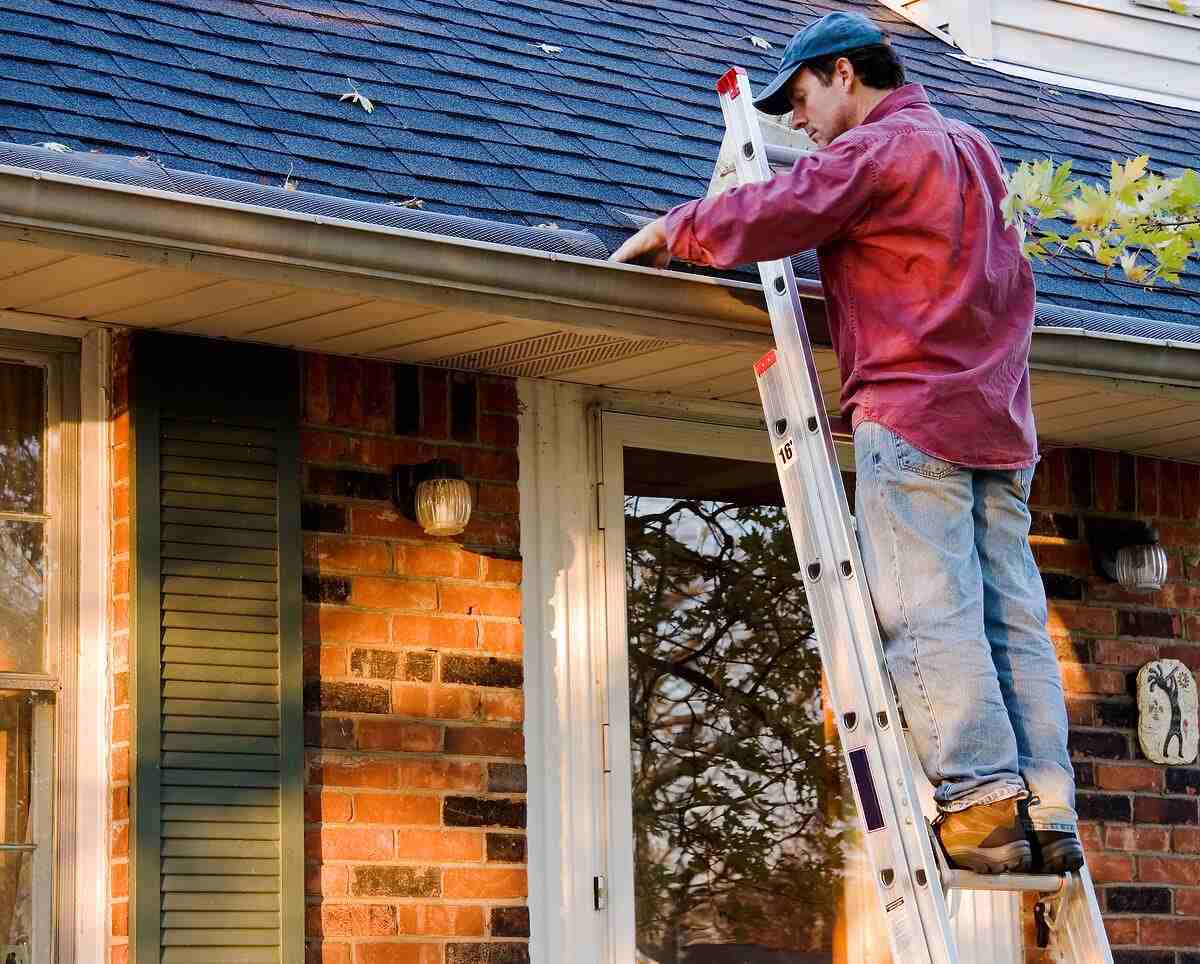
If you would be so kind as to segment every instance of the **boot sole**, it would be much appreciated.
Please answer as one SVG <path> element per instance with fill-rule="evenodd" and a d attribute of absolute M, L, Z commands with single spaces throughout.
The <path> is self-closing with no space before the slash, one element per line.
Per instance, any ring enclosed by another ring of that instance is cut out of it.
<path fill-rule="evenodd" d="M 1032 851 L 1029 842 L 1021 840 L 1000 847 L 984 848 L 968 848 L 946 851 L 952 866 L 979 874 L 993 875 L 997 874 L 1028 871 L 1032 862 Z"/>
<path fill-rule="evenodd" d="M 1080 841 L 1076 838 L 1057 841 L 1042 848 L 1041 861 L 1042 873 L 1058 874 L 1078 871 L 1085 863 L 1084 853 Z"/>

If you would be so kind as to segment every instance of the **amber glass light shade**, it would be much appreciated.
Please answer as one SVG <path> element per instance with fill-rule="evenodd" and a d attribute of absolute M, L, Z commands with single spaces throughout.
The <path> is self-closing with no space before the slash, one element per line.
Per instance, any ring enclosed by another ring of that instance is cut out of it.
<path fill-rule="evenodd" d="M 433 478 L 418 483 L 415 495 L 415 509 L 418 522 L 428 536 L 448 536 L 457 535 L 464 531 L 469 521 L 472 507 L 470 488 L 465 480 L 452 478 Z"/>

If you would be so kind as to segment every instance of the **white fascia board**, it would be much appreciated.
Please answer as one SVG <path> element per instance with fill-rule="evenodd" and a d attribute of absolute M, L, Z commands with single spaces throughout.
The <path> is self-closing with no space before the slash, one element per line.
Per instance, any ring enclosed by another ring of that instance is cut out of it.
<path fill-rule="evenodd" d="M 911 10 L 907 8 L 901 0 L 880 0 L 883 5 L 915 25 L 920 27 L 936 38 L 957 49 L 958 47 L 953 38 L 949 33 L 937 27 L 914 16 Z"/>

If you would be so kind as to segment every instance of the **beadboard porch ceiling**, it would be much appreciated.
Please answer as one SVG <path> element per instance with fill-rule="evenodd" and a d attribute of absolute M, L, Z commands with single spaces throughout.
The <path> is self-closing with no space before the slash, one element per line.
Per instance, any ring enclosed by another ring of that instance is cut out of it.
<path fill-rule="evenodd" d="M 759 326 L 747 325 L 722 339 L 704 331 L 689 339 L 687 326 L 663 320 L 658 338 L 652 324 L 632 333 L 622 329 L 617 318 L 564 325 L 544 311 L 487 310 L 487 297 L 461 297 L 442 287 L 433 298 L 427 286 L 392 284 L 381 298 L 379 285 L 346 274 L 334 275 L 265 259 L 253 263 L 217 255 L 182 257 L 171 251 L 147 257 L 148 248 L 104 241 L 106 247 L 48 234 L 0 228 L 0 327 L 77 322 L 245 340 L 300 349 L 533 378 L 543 378 L 692 399 L 745 404 L 751 413 L 758 401 L 751 364 L 771 344 L 765 314 L 759 307 Z M 1039 429 L 1046 444 L 1088 446 L 1200 462 L 1200 387 L 1048 370 L 1035 365 L 1033 387 Z M 827 408 L 836 413 L 838 380 L 834 353 L 822 347 L 815 352 Z"/>

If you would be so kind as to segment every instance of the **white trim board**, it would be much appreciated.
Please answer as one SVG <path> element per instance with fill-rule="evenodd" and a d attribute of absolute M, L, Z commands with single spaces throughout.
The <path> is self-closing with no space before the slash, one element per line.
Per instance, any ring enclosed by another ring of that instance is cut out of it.
<path fill-rule="evenodd" d="M 1130 100 L 1180 108 L 1200 112 L 1200 99 L 1162 93 L 1149 89 L 1094 80 L 1046 69 L 1022 65 L 966 53 L 951 34 L 915 15 L 902 0 L 880 0 L 885 6 L 958 52 L 950 52 L 950 56 L 974 65 L 991 69 L 1006 75 L 1039 81 L 1068 89 L 1099 93 Z M 1171 11 L 1165 0 L 1132 0 L 1132 5 L 1178 14 Z M 1109 10 L 1105 5 L 1084 2 L 1083 5 Z M 989 38 L 993 24 L 989 9 L 987 31 Z M 961 4 L 960 9 L 970 9 Z M 975 53 L 991 53 L 987 50 Z"/>
<path fill-rule="evenodd" d="M 71 584 L 55 591 L 61 602 L 50 605 L 61 612 L 63 639 L 70 639 L 75 652 L 61 654 L 60 674 L 64 692 L 70 694 L 70 704 L 58 709 L 56 806 L 51 811 L 55 825 L 55 898 L 60 902 L 54 927 L 55 959 L 65 964 L 106 964 L 108 956 L 108 833 L 109 783 L 107 694 L 108 620 L 110 589 L 109 546 L 109 333 L 98 327 L 25 325 L 18 313 L 0 312 L 5 354 L 48 358 L 59 373 L 65 418 L 56 448 L 66 480 L 55 484 L 62 497 L 58 521 L 62 534 L 58 541 L 72 556 L 62 560 L 60 580 Z"/>
<path fill-rule="evenodd" d="M 108 602 L 111 589 L 109 532 L 110 528 L 109 465 L 110 335 L 105 329 L 94 329 L 82 339 L 80 399 L 81 403 L 79 513 L 79 647 L 77 669 L 76 831 L 75 964 L 108 964 L 108 843 L 107 820 L 109 801 L 108 657 Z"/>
<path fill-rule="evenodd" d="M 1043 69 L 1030 67 L 994 60 L 971 57 L 964 54 L 951 54 L 953 58 L 1011 76 L 1034 80 L 1069 89 L 1098 93 L 1130 100 L 1180 108 L 1200 112 L 1200 100 L 1156 92 L 1150 90 L 1092 80 Z"/>
<path fill-rule="evenodd" d="M 522 615 L 525 631 L 525 672 L 527 708 L 524 729 L 528 775 L 529 901 L 531 924 L 530 956 L 532 964 L 601 964 L 604 959 L 604 915 L 593 907 L 593 878 L 603 873 L 601 717 L 593 648 L 603 641 L 603 589 L 599 542 L 595 524 L 595 465 L 592 424 L 583 388 L 562 383 L 522 380 L 518 383 L 521 406 L 519 443 L 521 544 L 523 557 Z"/>
<path fill-rule="evenodd" d="M 881 0 L 884 6 L 903 17 L 907 21 L 922 28 L 931 35 L 957 49 L 957 45 L 950 34 L 938 27 L 919 19 L 902 0 Z"/>

